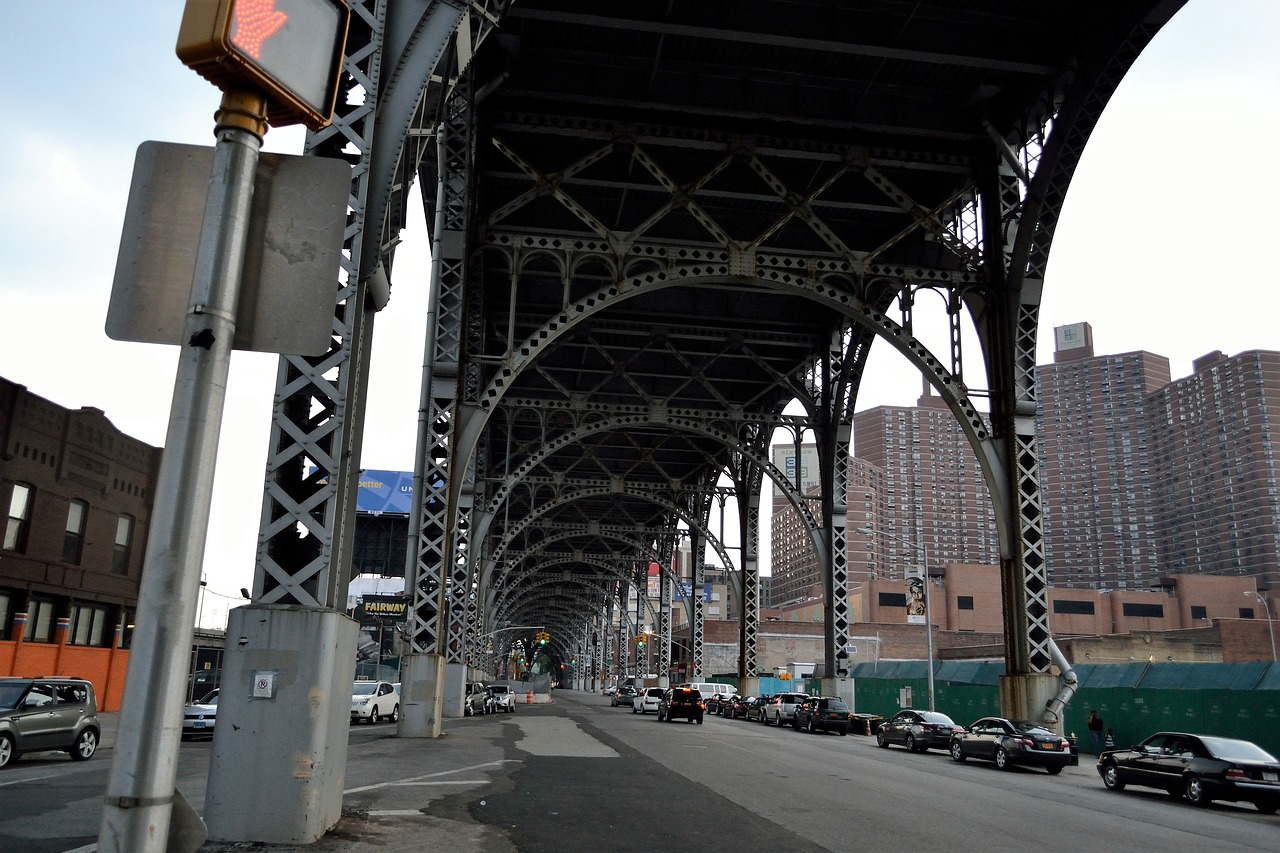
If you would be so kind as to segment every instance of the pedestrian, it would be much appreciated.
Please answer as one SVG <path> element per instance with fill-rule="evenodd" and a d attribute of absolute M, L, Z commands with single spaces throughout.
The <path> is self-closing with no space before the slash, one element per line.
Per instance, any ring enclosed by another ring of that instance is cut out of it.
<path fill-rule="evenodd" d="M 1103 719 L 1098 715 L 1098 711 L 1095 709 L 1090 711 L 1087 721 L 1087 728 L 1093 742 L 1095 754 L 1100 754 L 1103 748 L 1105 727 Z"/>

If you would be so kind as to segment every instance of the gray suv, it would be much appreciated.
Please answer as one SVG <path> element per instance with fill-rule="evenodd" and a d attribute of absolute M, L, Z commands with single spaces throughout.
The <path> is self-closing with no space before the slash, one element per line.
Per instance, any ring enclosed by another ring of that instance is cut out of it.
<path fill-rule="evenodd" d="M 0 677 L 0 768 L 6 767 L 21 754 L 48 751 L 66 751 L 73 759 L 83 761 L 92 757 L 97 750 L 100 734 L 95 695 L 92 684 L 86 680 L 68 677 L 48 677 L 28 678 Z"/>

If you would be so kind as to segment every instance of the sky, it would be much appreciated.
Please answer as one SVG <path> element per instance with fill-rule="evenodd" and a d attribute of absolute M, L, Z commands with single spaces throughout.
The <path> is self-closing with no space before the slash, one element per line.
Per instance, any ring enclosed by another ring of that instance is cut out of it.
<path fill-rule="evenodd" d="M 1050 258 L 1042 307 L 1038 362 L 1052 361 L 1052 328 L 1081 321 L 1092 324 L 1097 354 L 1144 350 L 1169 357 L 1174 379 L 1191 374 L 1191 360 L 1218 349 L 1232 355 L 1250 349 L 1280 350 L 1280 277 L 1273 254 L 1280 240 L 1280 156 L 1280 3 L 1273 0 L 1190 0 L 1140 57 L 1108 106 L 1085 151 L 1064 206 Z M 211 145 L 218 90 L 179 63 L 174 53 L 182 0 L 62 0 L 60 3 L 8 3 L 0 40 L 8 71 L 0 95 L 0 224 L 6 237 L 6 262 L 0 270 L 0 375 L 64 407 L 98 407 L 122 431 L 157 447 L 164 444 L 177 358 L 174 347 L 112 341 L 103 330 L 135 153 L 144 140 Z M 198 622 L 219 628 L 252 579 L 278 357 L 238 351 L 233 357 L 218 457 L 205 565 L 206 587 Z M 412 471 L 424 332 L 427 242 L 419 206 L 397 253 L 391 303 L 377 318 L 362 467 Z M 857 407 L 913 405 L 921 392 L 920 376 L 887 346 L 874 346 Z M 304 134 L 290 128 L 269 131 L 263 150 L 300 154 Z M 947 353 L 945 330 L 920 320 L 917 333 L 936 353 Z"/>

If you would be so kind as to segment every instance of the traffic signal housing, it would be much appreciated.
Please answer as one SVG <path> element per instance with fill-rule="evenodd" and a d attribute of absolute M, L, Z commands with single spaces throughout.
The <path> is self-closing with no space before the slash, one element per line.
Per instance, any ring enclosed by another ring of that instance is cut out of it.
<path fill-rule="evenodd" d="M 182 62 L 225 92 L 248 88 L 261 93 L 267 98 L 268 123 L 275 127 L 301 123 L 316 131 L 331 123 L 351 12 L 344 0 L 187 0 L 177 42 L 177 55 Z"/>

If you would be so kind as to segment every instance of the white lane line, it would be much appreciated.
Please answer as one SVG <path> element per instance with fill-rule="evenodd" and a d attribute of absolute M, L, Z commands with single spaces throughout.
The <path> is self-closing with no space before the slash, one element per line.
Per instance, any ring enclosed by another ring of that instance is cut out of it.
<path fill-rule="evenodd" d="M 427 780 L 425 781 L 405 781 L 392 783 L 391 787 L 427 786 L 448 785 L 484 785 L 489 784 L 488 780 Z"/>
<path fill-rule="evenodd" d="M 518 760 L 505 759 L 435 773 L 399 780 L 393 780 L 355 788 L 345 789 L 344 795 L 379 789 L 391 786 L 408 784 L 452 774 L 487 768 L 496 767 L 506 763 L 518 763 Z"/>
<path fill-rule="evenodd" d="M 60 774 L 50 774 L 48 775 L 32 777 L 6 782 L 0 783 L 0 787 L 10 786 L 19 784 L 53 778 L 55 778 Z"/>
<path fill-rule="evenodd" d="M 417 816 L 422 817 L 426 816 L 421 810 L 411 809 L 385 809 L 383 810 L 370 810 L 367 814 L 371 817 Z"/>

